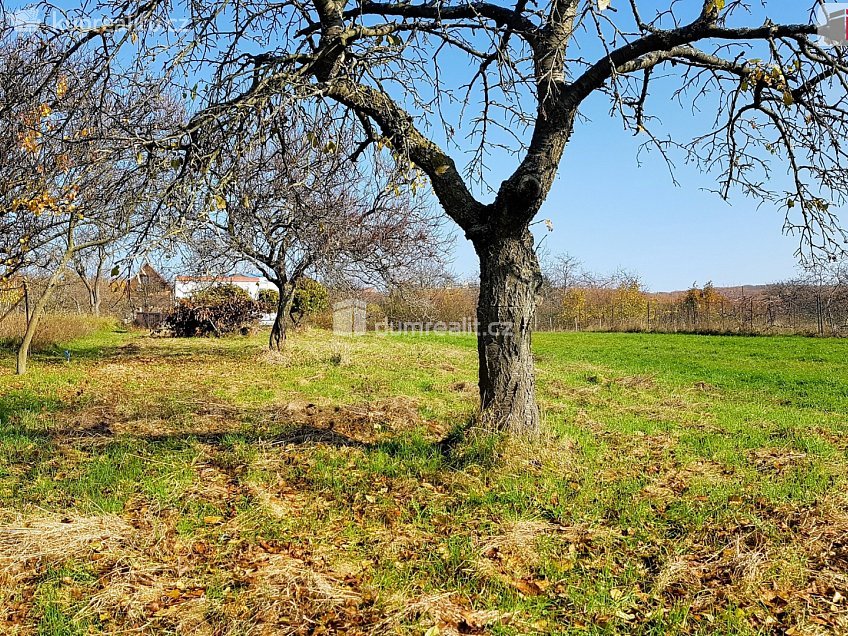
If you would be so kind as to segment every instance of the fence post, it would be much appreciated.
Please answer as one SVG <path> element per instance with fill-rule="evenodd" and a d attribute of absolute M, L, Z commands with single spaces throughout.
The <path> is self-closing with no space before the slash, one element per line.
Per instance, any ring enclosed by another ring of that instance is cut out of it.
<path fill-rule="evenodd" d="M 755 312 L 754 303 L 754 299 L 752 296 L 750 303 L 750 333 L 754 333 Z"/>

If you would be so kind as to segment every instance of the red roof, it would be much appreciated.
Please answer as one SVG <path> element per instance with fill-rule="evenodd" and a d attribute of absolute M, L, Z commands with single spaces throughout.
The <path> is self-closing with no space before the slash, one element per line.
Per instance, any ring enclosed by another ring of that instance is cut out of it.
<path fill-rule="evenodd" d="M 235 275 L 233 276 L 218 277 L 200 276 L 177 276 L 175 280 L 183 282 L 227 282 L 234 283 L 238 282 L 251 283 L 258 283 L 261 278 L 239 275 Z"/>

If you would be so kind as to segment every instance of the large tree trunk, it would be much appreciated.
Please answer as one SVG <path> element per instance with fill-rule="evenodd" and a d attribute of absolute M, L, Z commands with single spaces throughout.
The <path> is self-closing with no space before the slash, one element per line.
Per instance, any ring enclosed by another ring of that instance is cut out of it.
<path fill-rule="evenodd" d="M 531 328 L 535 312 L 535 297 L 541 285 L 541 274 L 531 233 L 526 228 L 519 236 L 494 238 L 490 240 L 478 240 L 475 245 L 480 261 L 480 292 L 477 312 L 478 328 L 479 385 L 484 422 L 497 430 L 522 435 L 533 435 L 539 431 L 539 411 L 535 396 L 535 383 L 531 342 Z"/>
<path fill-rule="evenodd" d="M 278 286 L 280 290 L 279 298 L 274 322 L 269 339 L 269 348 L 273 350 L 281 350 L 282 344 L 286 339 L 287 335 L 287 318 L 288 312 L 294 293 L 294 285 L 280 284 Z"/>

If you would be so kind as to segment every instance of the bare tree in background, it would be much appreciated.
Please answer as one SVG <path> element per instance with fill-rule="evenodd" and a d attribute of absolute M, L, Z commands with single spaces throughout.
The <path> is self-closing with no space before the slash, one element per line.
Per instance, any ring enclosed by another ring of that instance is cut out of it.
<path fill-rule="evenodd" d="M 279 349 L 286 336 L 287 319 L 298 282 L 308 275 L 339 281 L 391 282 L 413 266 L 434 266 L 443 258 L 445 245 L 440 229 L 441 221 L 424 199 L 395 184 L 393 170 L 380 165 L 382 157 L 366 151 L 356 162 L 349 157 L 356 149 L 356 141 L 347 130 L 334 130 L 333 120 L 325 118 L 321 126 L 313 119 L 307 128 L 290 116 L 283 120 L 270 122 L 269 131 L 256 131 L 248 147 L 222 153 L 203 175 L 208 187 L 199 189 L 193 184 L 189 192 L 200 192 L 203 200 L 196 202 L 198 227 L 194 243 L 224 259 L 243 258 L 256 267 L 280 290 L 276 314 L 269 341 L 269 347 Z M 204 199 L 206 192 L 217 192 L 210 202 Z"/>
<path fill-rule="evenodd" d="M 55 76 L 41 63 L 43 52 L 32 41 L 20 40 L 0 51 L 0 83 L 3 87 L 3 115 L 0 133 L 3 137 L 0 182 L 0 278 L 37 273 L 46 277 L 45 287 L 28 312 L 26 330 L 17 353 L 17 374 L 26 374 L 30 346 L 55 287 L 75 259 L 128 235 L 135 215 L 146 206 L 147 197 L 143 195 L 144 172 L 137 169 L 130 143 L 106 144 L 97 132 L 108 129 L 117 132 L 131 130 L 133 135 L 155 136 L 157 100 L 141 100 L 136 93 L 92 92 L 91 87 L 99 82 L 98 72 L 85 65 L 68 65 Z"/>
<path fill-rule="evenodd" d="M 74 270 L 79 277 L 88 295 L 89 309 L 92 315 L 99 316 L 101 311 L 103 284 L 109 273 L 109 252 L 106 244 L 100 244 L 85 252 L 79 253 L 74 256 L 72 264 Z"/>
<path fill-rule="evenodd" d="M 588 275 L 583 264 L 578 258 L 567 253 L 552 256 L 544 262 L 543 270 L 545 277 L 549 280 L 551 285 L 557 289 L 566 290 L 570 289 L 576 285 L 585 284 Z"/>
<path fill-rule="evenodd" d="M 767 0 L 752 5 L 744 0 L 669 1 L 549 0 L 545 2 L 437 1 L 424 3 L 363 0 L 281 0 L 272 4 L 251 0 L 92 0 L 68 17 L 108 14 L 112 26 L 48 34 L 127 76 L 149 74 L 152 59 L 163 63 L 163 74 L 182 87 L 192 106 L 191 121 L 174 139 L 192 171 L 215 162 L 222 135 L 242 139 L 256 131 L 251 122 L 307 102 L 360 129 L 363 142 L 389 148 L 400 166 L 422 170 L 444 209 L 473 244 L 480 260 L 479 337 L 480 394 L 483 408 L 494 427 L 519 433 L 535 433 L 539 424 L 530 341 L 540 271 L 529 226 L 548 195 L 582 108 L 592 96 L 609 98 L 610 113 L 670 162 L 680 154 L 716 176 L 716 192 L 727 198 L 735 190 L 786 211 L 786 230 L 797 230 L 805 246 L 830 253 L 841 248 L 844 237 L 831 206 L 843 202 L 848 185 L 845 149 L 848 68 L 844 49 L 829 48 L 815 38 L 816 27 L 805 14 L 784 25 L 774 20 L 774 11 L 787 9 L 785 1 Z M 670 99 L 701 113 L 691 139 L 670 138 L 651 108 Z M 515 169 L 498 183 L 486 183 L 492 152 L 512 157 Z M 181 32 L 153 33 L 146 26 L 180 23 Z"/>
<path fill-rule="evenodd" d="M 446 317 L 439 301 L 450 290 L 459 286 L 453 274 L 445 268 L 440 268 L 432 263 L 423 263 L 421 267 L 411 268 L 403 279 L 396 280 L 388 290 L 383 305 L 387 326 L 404 328 L 406 323 L 423 323 L 448 320 L 452 321 L 470 318 L 469 314 L 458 316 Z"/>

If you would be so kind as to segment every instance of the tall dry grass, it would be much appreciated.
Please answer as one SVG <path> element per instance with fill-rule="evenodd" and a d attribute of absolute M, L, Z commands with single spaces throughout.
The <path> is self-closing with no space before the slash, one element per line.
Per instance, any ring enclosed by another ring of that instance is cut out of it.
<path fill-rule="evenodd" d="M 68 314 L 47 314 L 42 317 L 32 344 L 32 351 L 43 351 L 67 342 L 103 331 L 116 328 L 117 324 L 115 317 L 97 317 L 93 316 L 67 313 Z M 26 329 L 26 322 L 23 314 L 12 314 L 0 323 L 0 348 L 13 348 L 18 346 Z"/>

